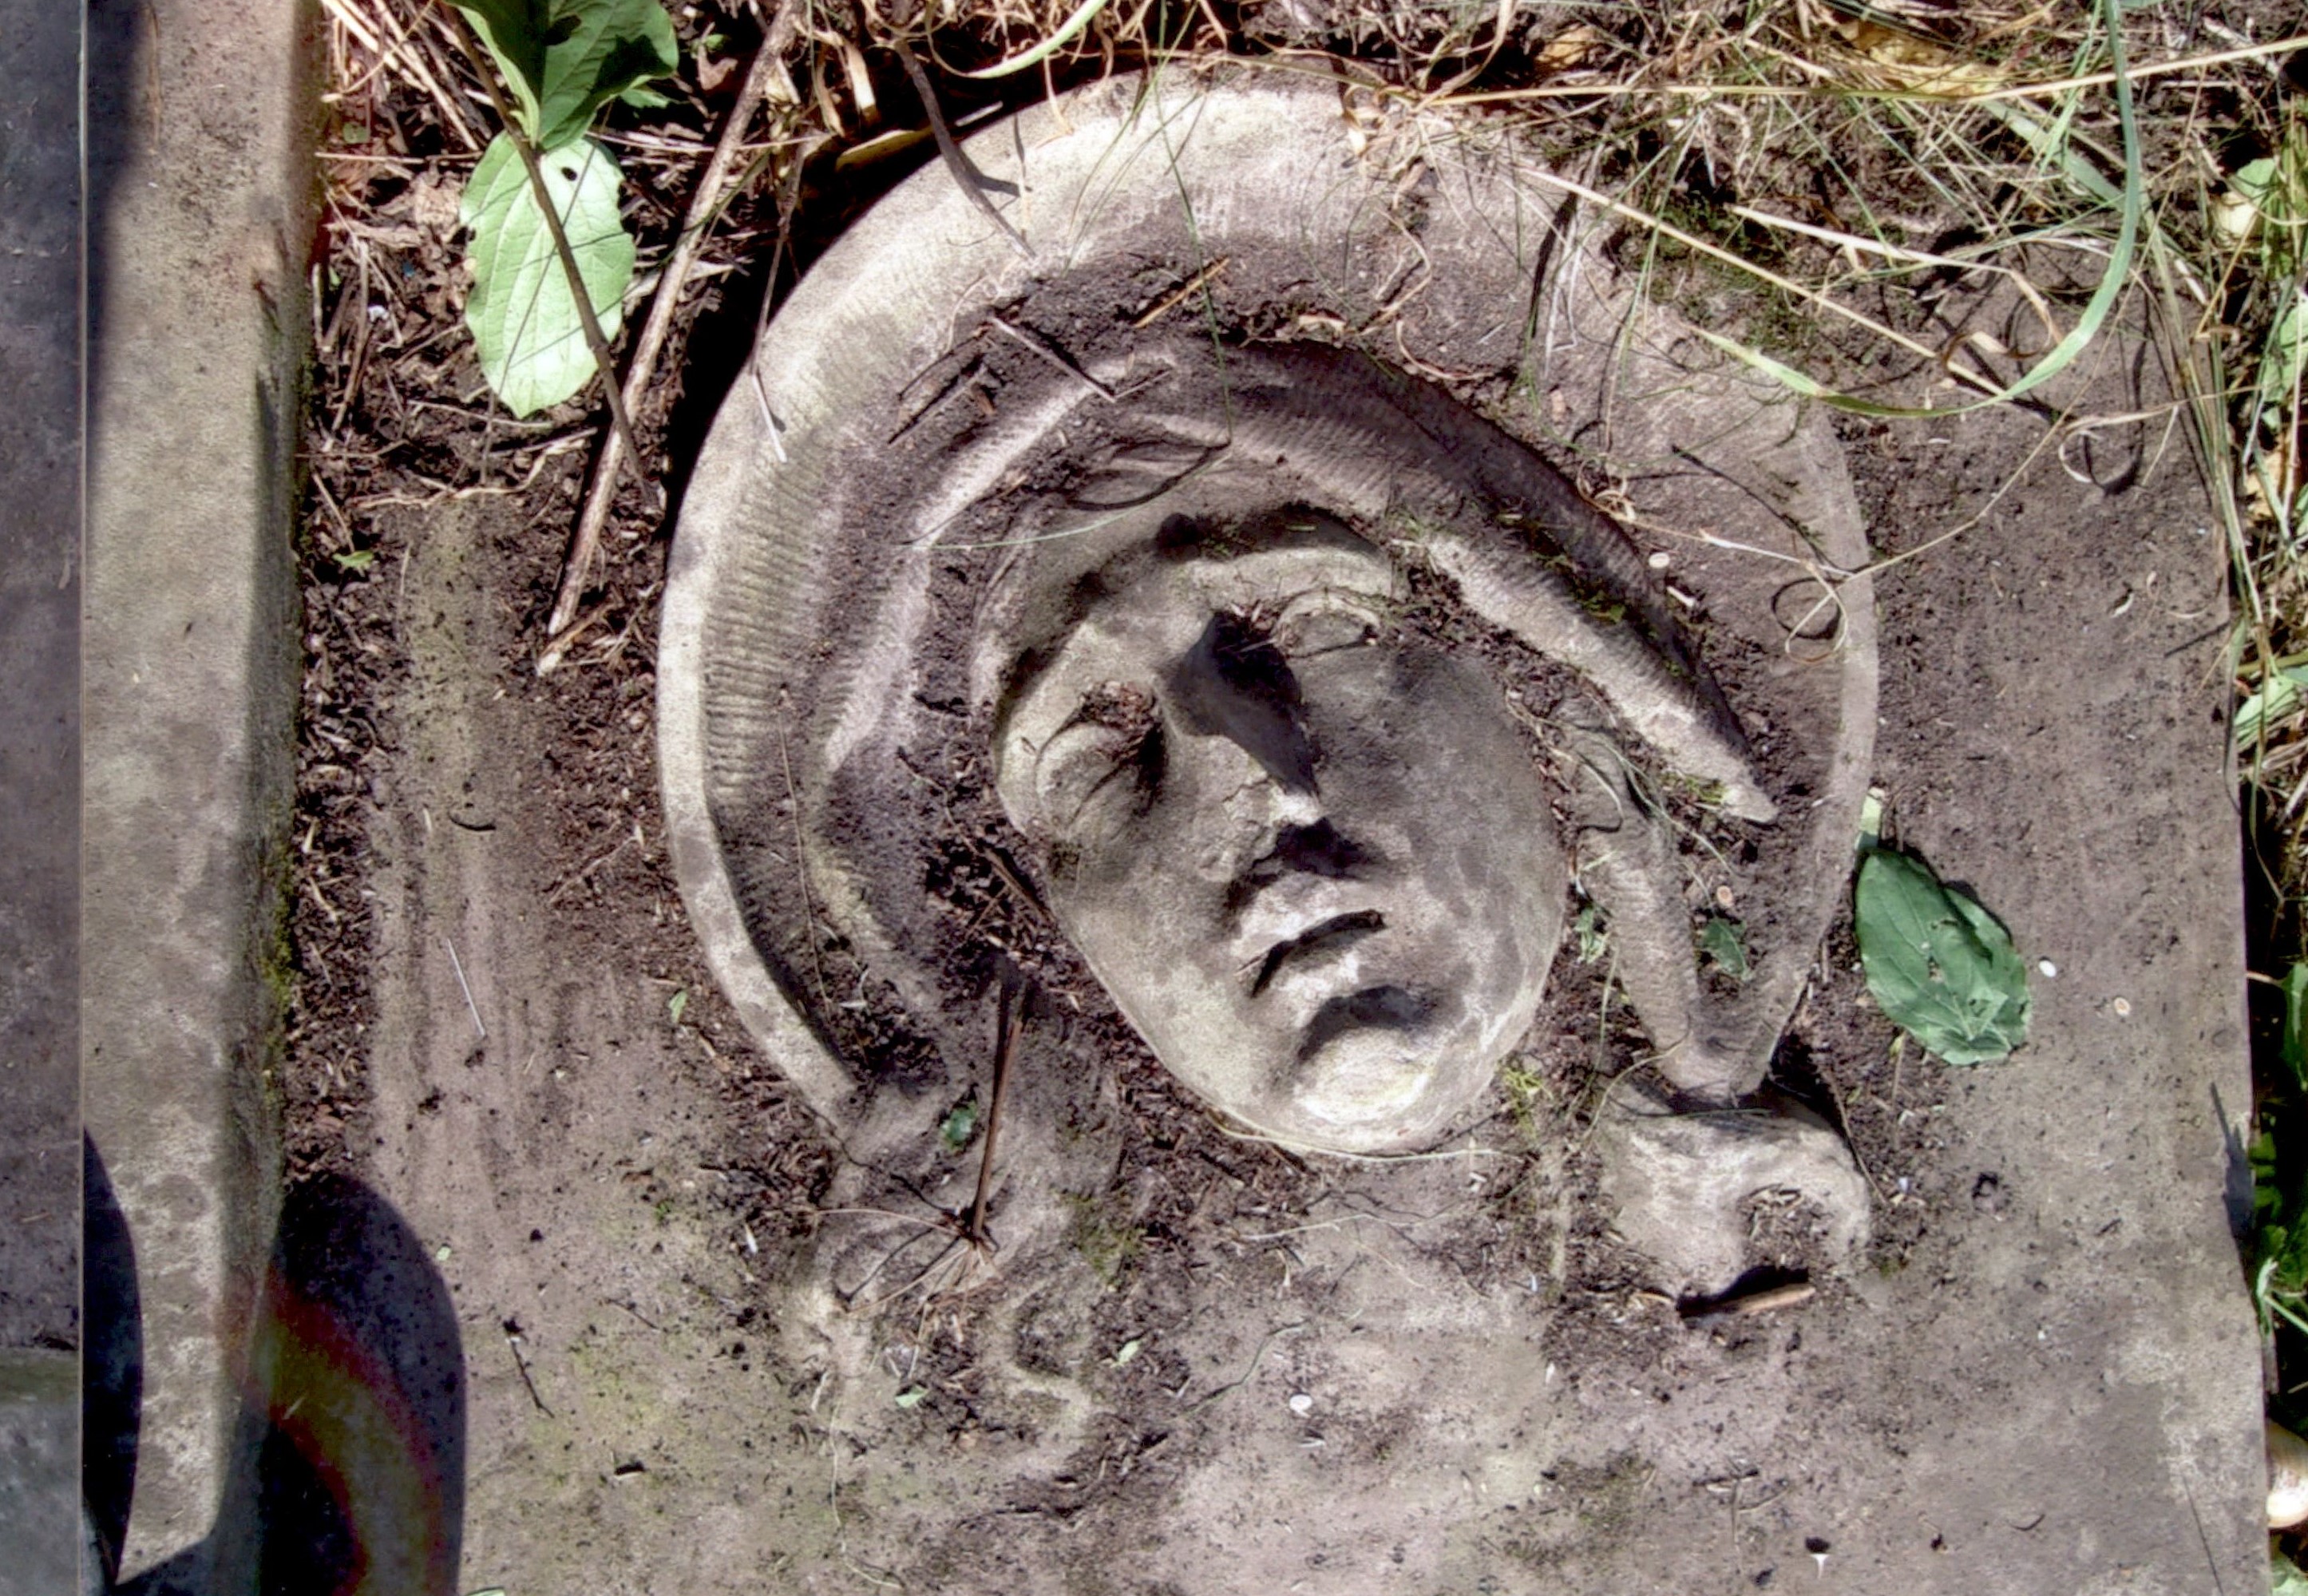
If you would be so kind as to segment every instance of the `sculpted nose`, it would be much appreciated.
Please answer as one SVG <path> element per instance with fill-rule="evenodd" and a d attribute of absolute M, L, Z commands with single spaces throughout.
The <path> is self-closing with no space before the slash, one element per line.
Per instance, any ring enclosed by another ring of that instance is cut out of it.
<path fill-rule="evenodd" d="M 1167 696 L 1180 728 L 1191 736 L 1224 740 L 1250 759 L 1279 790 L 1276 800 L 1289 812 L 1279 815 L 1285 822 L 1309 822 L 1322 812 L 1315 790 L 1314 753 L 1300 719 L 1297 680 L 1279 655 L 1262 640 L 1244 639 L 1232 617 L 1213 617 L 1198 642 L 1174 667 Z"/>

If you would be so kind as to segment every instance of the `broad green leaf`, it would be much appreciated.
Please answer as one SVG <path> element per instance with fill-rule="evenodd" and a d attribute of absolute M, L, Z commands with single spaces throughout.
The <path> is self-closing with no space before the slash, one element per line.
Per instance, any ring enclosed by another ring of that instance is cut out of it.
<path fill-rule="evenodd" d="M 2234 173 L 2230 180 L 2235 190 L 2256 206 L 2264 205 L 2269 195 L 2278 173 L 2278 163 L 2273 157 L 2263 157 L 2246 163 Z"/>
<path fill-rule="evenodd" d="M 680 56 L 672 21 L 658 0 L 452 0 L 469 20 L 512 88 L 522 128 L 540 148 L 555 149 L 586 133 L 596 113 L 607 103 L 643 91 L 643 85 L 676 71 Z"/>
<path fill-rule="evenodd" d="M 911 1385 L 899 1392 L 894 1398 L 895 1405 L 901 1409 L 909 1410 L 917 1405 L 926 1398 L 929 1393 L 926 1386 Z"/>
<path fill-rule="evenodd" d="M 538 126 L 538 102 L 544 74 L 545 39 L 552 25 L 550 0 L 452 0 L 491 55 L 499 72 L 511 87 L 521 130 L 535 138 Z"/>
<path fill-rule="evenodd" d="M 2287 1557 L 2271 1549 L 2271 1596 L 2308 1596 L 2308 1577 Z"/>
<path fill-rule="evenodd" d="M 465 315 L 489 386 L 515 415 L 523 417 L 568 398 L 582 388 L 596 371 L 565 270 L 511 137 L 500 133 L 486 151 L 464 190 L 460 216 L 469 232 L 469 256 L 475 278 Z M 634 267 L 635 245 L 624 230 L 616 203 L 621 176 L 611 155 L 589 139 L 539 155 L 541 168 L 605 336 L 614 337 Z"/>
<path fill-rule="evenodd" d="M 1709 916 L 1702 927 L 1700 937 L 1701 951 L 1722 971 L 1735 980 L 1744 982 L 1748 979 L 1751 970 L 1743 926 L 1739 921 L 1722 916 Z"/>
<path fill-rule="evenodd" d="M 1888 1016 L 1929 1050 L 1954 1065 L 1987 1062 L 2006 1057 L 2026 1039 L 2030 1002 L 2023 967 L 2006 931 L 1976 901 L 1943 884 L 1924 864 L 1904 854 L 1876 850 L 1866 854 L 1859 868 L 1856 894 L 1855 928 L 1869 990 Z"/>

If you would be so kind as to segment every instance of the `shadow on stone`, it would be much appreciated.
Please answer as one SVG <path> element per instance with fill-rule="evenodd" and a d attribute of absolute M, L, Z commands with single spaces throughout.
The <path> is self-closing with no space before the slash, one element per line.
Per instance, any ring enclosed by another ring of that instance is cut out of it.
<path fill-rule="evenodd" d="M 83 1136 L 84 1166 L 82 1435 L 82 1490 L 108 1582 L 116 1578 L 134 1486 L 142 1377 L 141 1314 L 133 1244 L 94 1140 Z"/>
<path fill-rule="evenodd" d="M 418 1238 L 392 1206 L 356 1180 L 327 1175 L 298 1187 L 287 1200 L 268 1290 L 261 1348 L 272 1376 L 258 1460 L 258 1504 L 263 1537 L 260 1590 L 297 1596 L 360 1592 L 439 1596 L 456 1591 L 464 1492 L 465 1395 L 461 1346 L 450 1293 Z"/>

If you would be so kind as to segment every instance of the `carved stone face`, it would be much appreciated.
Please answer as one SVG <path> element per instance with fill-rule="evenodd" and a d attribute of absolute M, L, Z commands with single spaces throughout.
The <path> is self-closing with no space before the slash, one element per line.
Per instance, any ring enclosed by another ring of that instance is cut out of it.
<path fill-rule="evenodd" d="M 1409 1147 L 1429 1139 L 1478 1095 L 1532 1019 L 1560 930 L 1566 873 L 1542 780 L 1492 679 L 1394 624 L 1402 580 L 1388 556 L 1323 516 L 1296 512 L 1177 547 L 1095 587 L 1072 626 L 1031 669 L 1003 710 L 995 751 L 1000 797 L 1012 821 L 1042 846 L 1052 906 L 1062 927 L 1165 1065 L 1214 1107 L 1292 1143 L 1356 1152 Z"/>

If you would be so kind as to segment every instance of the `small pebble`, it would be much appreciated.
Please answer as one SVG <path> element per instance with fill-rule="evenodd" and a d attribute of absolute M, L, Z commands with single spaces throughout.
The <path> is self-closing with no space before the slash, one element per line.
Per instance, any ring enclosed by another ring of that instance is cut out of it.
<path fill-rule="evenodd" d="M 2057 965 L 2050 960 L 2046 959 L 2039 962 L 2038 969 L 2045 978 L 2056 978 L 2058 974 Z"/>
<path fill-rule="evenodd" d="M 1649 567 L 1654 570 L 1666 570 L 1671 563 L 1671 556 L 1668 551 L 1662 549 L 1650 554 L 1648 560 Z"/>
<path fill-rule="evenodd" d="M 1292 1395 L 1288 1400 L 1288 1407 L 1295 1415 L 1304 1417 L 1310 1413 L 1313 1405 L 1313 1399 L 1309 1393 L 1300 1393 Z"/>
<path fill-rule="evenodd" d="M 2131 1006 L 2127 998 L 2116 997 L 2112 1004 L 2113 1012 L 2120 1018 L 2128 1016 L 2131 1011 Z"/>

